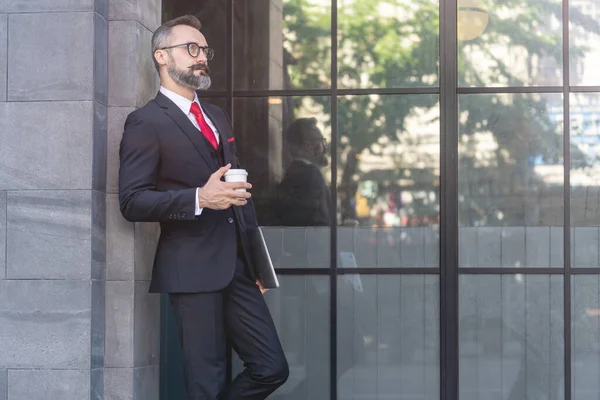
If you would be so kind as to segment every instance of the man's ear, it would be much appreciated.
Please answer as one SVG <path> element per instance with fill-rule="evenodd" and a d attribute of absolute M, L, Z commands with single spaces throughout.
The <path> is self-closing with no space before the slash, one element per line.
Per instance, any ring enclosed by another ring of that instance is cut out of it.
<path fill-rule="evenodd" d="M 154 53 L 154 57 L 156 61 L 159 65 L 166 65 L 167 63 L 167 61 L 165 53 L 163 50 L 156 50 Z"/>

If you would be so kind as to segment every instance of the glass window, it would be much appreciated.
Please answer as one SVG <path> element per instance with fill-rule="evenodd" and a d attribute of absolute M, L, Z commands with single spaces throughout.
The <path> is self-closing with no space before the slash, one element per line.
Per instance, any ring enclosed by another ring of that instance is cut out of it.
<path fill-rule="evenodd" d="M 330 332 L 329 328 L 330 314 L 330 282 L 328 276 L 280 276 L 281 288 L 269 291 L 264 295 L 277 329 L 290 369 L 290 375 L 287 382 L 268 398 L 276 400 L 308 400 L 329 398 L 330 388 Z M 235 356 L 233 360 L 233 377 L 242 371 L 243 367 L 239 357 Z"/>
<path fill-rule="evenodd" d="M 459 130 L 459 258 L 461 267 L 563 267 L 563 211 L 564 183 L 562 119 L 563 115 L 562 98 L 561 94 L 482 94 L 472 95 L 460 95 L 459 102 L 460 123 Z"/>
<path fill-rule="evenodd" d="M 569 35 L 570 45 L 569 57 L 570 69 L 570 85 L 574 86 L 578 85 L 589 86 L 600 85 L 600 77 L 597 71 L 597 67 L 600 54 L 600 9 L 600 0 L 569 0 L 569 7 L 570 29 Z"/>
<path fill-rule="evenodd" d="M 346 275 L 338 277 L 337 336 L 338 355 L 337 360 L 338 400 L 369 399 L 439 399 L 439 278 L 434 275 Z"/>
<path fill-rule="evenodd" d="M 384 88 L 407 87 L 425 87 L 438 85 L 439 49 L 439 0 L 415 0 L 411 1 L 385 0 L 338 0 L 338 88 Z"/>
<path fill-rule="evenodd" d="M 331 86 L 331 0 L 234 0 L 234 83 L 234 90 L 297 89 L 306 89 L 327 88 Z"/>
<path fill-rule="evenodd" d="M 459 84 L 463 86 L 543 86 L 562 85 L 562 9 L 560 0 L 509 0 L 500 2 L 491 0 L 458 0 L 458 50 Z"/>
<path fill-rule="evenodd" d="M 259 224 L 266 227 L 265 234 L 276 268 L 328 268 L 330 264 L 330 205 L 331 161 L 330 150 L 331 134 L 329 110 L 330 110 L 330 97 L 249 97 L 234 99 L 234 124 L 237 152 L 240 162 L 249 173 L 248 181 L 253 184 L 252 193 Z"/>
<path fill-rule="evenodd" d="M 437 95 L 370 95 L 366 96 L 347 96 L 339 98 L 338 107 L 339 116 L 338 165 L 338 247 L 340 252 L 338 267 L 439 267 L 439 171 L 440 159 L 439 104 Z"/>
<path fill-rule="evenodd" d="M 461 275 L 459 284 L 459 399 L 464 400 L 471 399 L 476 400 L 564 399 L 564 353 L 563 276 L 517 275 Z"/>
<path fill-rule="evenodd" d="M 600 309 L 600 277 L 596 275 L 578 275 L 572 277 L 572 377 L 572 399 L 600 398 L 600 381 L 598 377 L 600 373 L 600 331 L 599 327 Z"/>
<path fill-rule="evenodd" d="M 570 98 L 570 153 L 571 157 L 570 180 L 571 203 L 570 207 L 572 232 L 571 245 L 572 266 L 585 268 L 594 267 L 600 267 L 599 253 L 600 239 L 600 188 L 598 184 L 600 177 L 600 99 L 599 93 L 587 93 L 585 94 L 572 94 Z"/>

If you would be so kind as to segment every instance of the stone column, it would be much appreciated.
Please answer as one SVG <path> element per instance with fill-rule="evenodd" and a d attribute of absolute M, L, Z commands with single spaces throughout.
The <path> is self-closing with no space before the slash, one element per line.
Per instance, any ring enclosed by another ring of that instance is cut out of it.
<path fill-rule="evenodd" d="M 157 229 L 155 224 L 130 224 L 123 220 L 118 210 L 117 193 L 118 144 L 126 114 L 153 97 L 157 87 L 149 50 L 151 33 L 160 23 L 161 5 L 159 0 L 71 0 L 35 1 L 5 0 L 0 3 L 0 400 L 158 399 L 159 377 L 159 298 L 147 293 Z"/>
<path fill-rule="evenodd" d="M 0 400 L 59 399 L 63 400 L 102 399 L 104 382 L 105 218 L 107 87 L 108 5 L 106 0 L 73 0 L 33 1 L 8 0 L 0 2 Z"/>
<path fill-rule="evenodd" d="M 109 43 L 107 187 L 106 340 L 105 371 L 105 400 L 159 400 L 160 310 L 160 297 L 148 292 L 149 283 L 158 232 L 158 224 L 141 223 L 135 224 L 125 221 L 119 212 L 118 197 L 118 152 L 125 119 L 130 112 L 144 105 L 155 96 L 158 89 L 158 76 L 154 69 L 151 54 L 151 33 L 160 25 L 161 9 L 161 0 L 109 0 Z"/>

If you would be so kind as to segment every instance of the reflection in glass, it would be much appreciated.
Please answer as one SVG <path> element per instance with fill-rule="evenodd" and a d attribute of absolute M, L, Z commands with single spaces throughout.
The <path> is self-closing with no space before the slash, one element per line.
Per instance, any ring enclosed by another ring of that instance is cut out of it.
<path fill-rule="evenodd" d="M 458 50 L 459 82 L 460 86 L 549 86 L 562 84 L 562 12 L 560 0 L 508 0 L 500 2 L 491 0 L 458 0 L 458 16 L 460 40 Z M 487 13 L 487 18 L 480 14 Z"/>
<path fill-rule="evenodd" d="M 277 329 L 287 359 L 290 367 L 290 376 L 286 384 L 277 390 L 269 399 L 280 400 L 305 400 L 324 399 L 328 398 L 330 390 L 330 336 L 329 329 L 330 311 L 329 278 L 325 276 L 280 276 L 281 288 L 269 291 L 264 295 Z M 243 370 L 240 360 L 236 355 L 233 360 L 233 376 Z"/>
<path fill-rule="evenodd" d="M 569 34 L 570 44 L 569 60 L 570 64 L 570 85 L 574 86 L 578 85 L 589 86 L 600 85 L 600 77 L 596 70 L 600 60 L 600 1 L 596 0 L 569 0 L 569 6 L 570 30 Z"/>
<path fill-rule="evenodd" d="M 339 0 L 338 5 L 338 84 L 339 88 L 367 88 L 422 87 L 438 85 L 439 47 L 439 0 L 392 1 L 388 0 Z"/>
<path fill-rule="evenodd" d="M 215 52 L 214 60 L 209 61 L 211 81 L 211 91 L 224 91 L 227 87 L 227 64 L 228 60 L 227 47 L 227 43 L 223 38 L 227 37 L 227 2 L 223 1 L 200 1 L 178 0 L 169 0 L 162 3 L 162 21 L 165 22 L 183 15 L 190 14 L 196 16 L 200 21 L 202 25 L 201 30 L 207 41 L 210 47 L 214 48 Z"/>
<path fill-rule="evenodd" d="M 600 381 L 598 377 L 600 373 L 600 332 L 599 325 L 600 311 L 600 277 L 596 275 L 578 275 L 572 277 L 572 384 L 572 400 L 600 398 Z"/>
<path fill-rule="evenodd" d="M 459 99 L 459 180 L 460 265 L 464 267 L 561 267 L 563 263 L 563 187 L 562 96 L 558 94 L 536 94 L 528 95 L 506 94 L 482 95 L 461 95 Z"/>
<path fill-rule="evenodd" d="M 329 268 L 330 196 L 331 169 L 330 148 L 331 133 L 329 112 L 331 99 L 324 97 L 268 97 L 235 98 L 234 103 L 234 124 L 236 135 L 235 146 L 240 162 L 249 173 L 249 181 L 253 186 L 252 193 L 259 224 L 267 227 L 265 234 L 276 268 Z"/>
<path fill-rule="evenodd" d="M 572 94 L 570 100 L 570 143 L 571 165 L 570 174 L 572 242 L 571 240 L 572 267 L 600 267 L 599 253 L 600 239 L 600 209 L 599 205 L 600 191 L 600 99 L 599 93 L 590 93 L 586 94 Z"/>
<path fill-rule="evenodd" d="M 234 90 L 300 89 L 328 88 L 331 84 L 330 72 L 331 56 L 331 0 L 234 0 Z"/>
<path fill-rule="evenodd" d="M 439 171 L 440 159 L 439 108 L 438 95 L 371 95 L 367 96 L 347 96 L 339 98 L 339 135 L 338 150 L 340 157 L 338 169 L 338 246 L 341 253 L 338 258 L 340 267 L 437 267 L 439 263 Z"/>
<path fill-rule="evenodd" d="M 380 275 L 346 275 L 338 277 L 337 341 L 338 345 L 337 368 L 338 400 L 374 399 L 439 399 L 439 278 L 434 275 L 406 275 L 400 276 Z"/>
<path fill-rule="evenodd" d="M 495 400 L 549 399 L 558 400 L 564 398 L 564 359 L 563 276 L 515 275 L 461 275 L 459 285 L 459 399 L 464 400 Z"/>

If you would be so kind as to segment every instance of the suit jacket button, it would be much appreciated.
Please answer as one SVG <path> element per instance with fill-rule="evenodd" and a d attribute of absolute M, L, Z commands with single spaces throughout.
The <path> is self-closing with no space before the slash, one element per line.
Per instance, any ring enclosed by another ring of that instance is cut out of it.
<path fill-rule="evenodd" d="M 227 222 L 231 224 L 235 221 L 232 220 L 234 219 L 230 217 L 231 218 L 228 218 Z"/>

